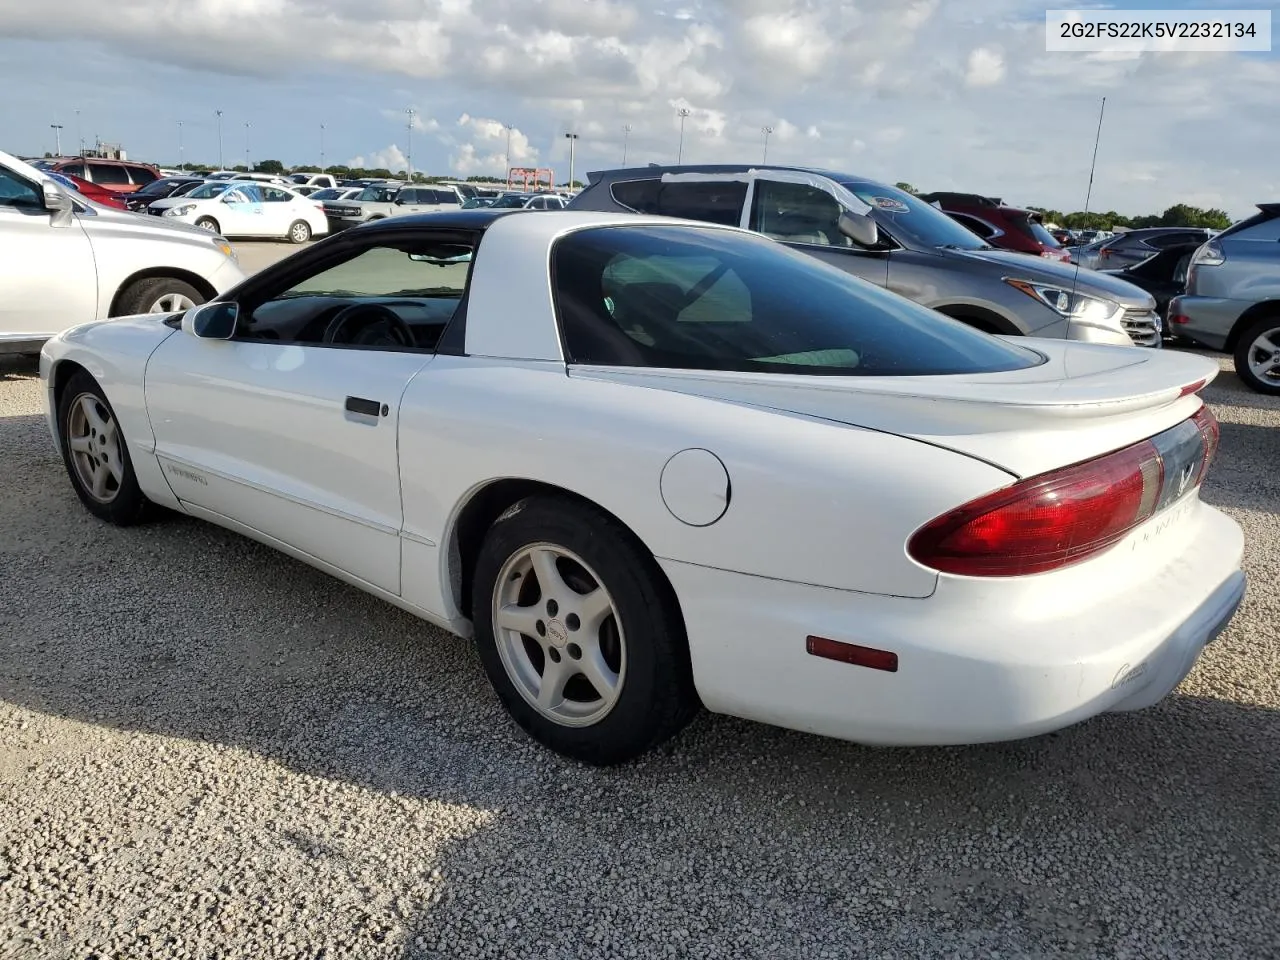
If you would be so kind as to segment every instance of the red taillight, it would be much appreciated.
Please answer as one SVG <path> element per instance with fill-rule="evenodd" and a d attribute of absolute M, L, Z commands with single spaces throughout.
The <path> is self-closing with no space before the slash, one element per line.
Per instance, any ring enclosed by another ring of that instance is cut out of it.
<path fill-rule="evenodd" d="M 1179 395 L 1179 399 L 1186 396 L 1197 393 L 1207 385 L 1207 379 L 1204 379 L 1182 387 Z"/>
<path fill-rule="evenodd" d="M 1202 483 L 1216 455 L 1220 440 L 1220 429 L 1218 421 L 1207 406 L 1203 406 L 1191 420 L 1200 431 L 1204 446 L 1204 454 L 1200 470 L 1197 476 L 1196 485 Z"/>
<path fill-rule="evenodd" d="M 1190 322 L 1190 318 L 1188 316 L 1180 314 L 1175 314 L 1169 317 L 1169 322 L 1172 324 L 1186 324 Z"/>
<path fill-rule="evenodd" d="M 1039 573 L 1075 564 L 1115 544 L 1127 534 L 1185 491 L 1187 477 L 1179 477 L 1179 486 L 1166 491 L 1165 462 L 1155 442 L 1147 440 L 1102 457 L 1019 482 L 944 514 L 920 529 L 908 542 L 908 554 L 920 563 L 941 572 L 967 576 L 1006 577 Z M 1218 422 L 1205 406 L 1188 422 L 1198 430 L 1201 438 L 1196 486 L 1203 480 L 1219 444 Z M 1186 423 L 1167 433 L 1180 445 L 1189 440 Z M 1164 434 L 1154 440 L 1164 443 Z"/>
<path fill-rule="evenodd" d="M 1099 252 L 1099 256 L 1102 261 L 1109 258 L 1111 254 L 1110 250 L 1106 248 L 1102 248 Z"/>

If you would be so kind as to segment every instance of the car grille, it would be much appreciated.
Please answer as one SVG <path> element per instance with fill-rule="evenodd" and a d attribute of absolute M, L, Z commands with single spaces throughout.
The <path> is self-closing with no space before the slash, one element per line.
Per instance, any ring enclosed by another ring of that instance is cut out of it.
<path fill-rule="evenodd" d="M 150 206 L 147 210 L 148 213 L 152 215 L 161 216 L 164 214 L 164 209 L 158 209 Z"/>
<path fill-rule="evenodd" d="M 359 216 L 361 210 L 355 207 L 339 206 L 332 206 L 327 204 L 323 206 L 326 216 L 338 218 Z"/>
<path fill-rule="evenodd" d="M 1126 309 L 1121 321 L 1121 325 L 1135 345 L 1150 347 L 1160 347 L 1162 340 L 1162 322 L 1159 316 L 1154 311 L 1146 310 L 1132 310 Z"/>

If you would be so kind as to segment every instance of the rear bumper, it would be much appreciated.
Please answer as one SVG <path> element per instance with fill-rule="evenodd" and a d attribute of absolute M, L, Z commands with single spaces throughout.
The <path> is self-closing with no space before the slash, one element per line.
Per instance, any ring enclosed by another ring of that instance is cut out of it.
<path fill-rule="evenodd" d="M 1187 676 L 1204 646 L 1223 630 L 1238 606 L 1246 585 L 1240 566 L 1244 538 L 1237 523 L 1192 495 L 1153 527 L 1138 532 L 1098 560 L 1053 574 L 990 583 L 943 576 L 932 598 L 891 598 L 747 577 L 670 561 L 662 561 L 683 605 L 697 690 L 710 710 L 851 741 L 883 745 L 947 745 L 1018 739 L 1061 729 L 1104 712 L 1141 709 L 1162 700 Z M 808 634 L 897 653 L 899 669 L 892 673 L 816 658 L 805 651 Z"/>
<path fill-rule="evenodd" d="M 354 219 L 326 217 L 329 234 L 337 233 L 355 226 L 358 226 L 362 221 Z"/>
<path fill-rule="evenodd" d="M 36 355 L 40 353 L 43 345 L 51 334 L 27 334 L 0 334 L 0 355 Z"/>
<path fill-rule="evenodd" d="M 1220 298 L 1185 295 L 1172 299 L 1168 309 L 1168 331 L 1170 335 L 1184 337 L 1214 350 L 1224 350 L 1232 329 L 1239 318 L 1251 304 L 1244 301 Z"/>

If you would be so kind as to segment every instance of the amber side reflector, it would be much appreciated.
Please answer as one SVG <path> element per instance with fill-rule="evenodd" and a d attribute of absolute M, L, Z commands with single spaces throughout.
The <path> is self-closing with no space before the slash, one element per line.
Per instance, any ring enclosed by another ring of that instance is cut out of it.
<path fill-rule="evenodd" d="M 806 638 L 806 648 L 809 655 L 888 672 L 898 672 L 898 654 L 891 652 L 832 640 L 811 635 Z"/>

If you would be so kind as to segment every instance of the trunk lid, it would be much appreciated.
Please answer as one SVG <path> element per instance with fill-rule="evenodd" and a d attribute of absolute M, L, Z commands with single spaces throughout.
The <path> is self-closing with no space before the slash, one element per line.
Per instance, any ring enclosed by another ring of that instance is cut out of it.
<path fill-rule="evenodd" d="M 570 367 L 569 375 L 679 392 L 908 437 L 980 459 L 1020 477 L 1031 476 L 1107 453 L 1154 435 L 1191 416 L 1202 403 L 1193 393 L 1215 378 L 1220 369 L 1213 361 L 1191 354 L 1053 340 L 1009 339 L 1044 354 L 1046 362 L 1031 368 L 997 373 L 907 377 L 840 377 L 628 368 Z"/>

